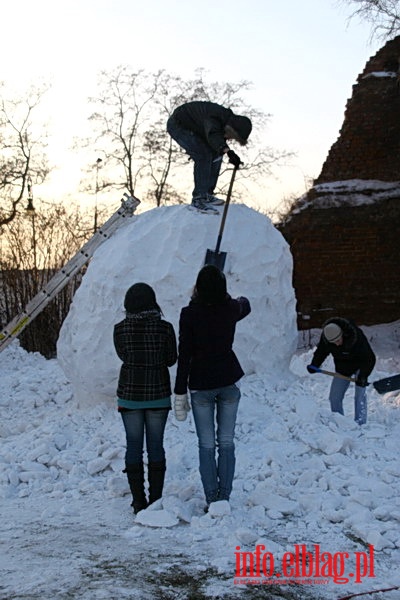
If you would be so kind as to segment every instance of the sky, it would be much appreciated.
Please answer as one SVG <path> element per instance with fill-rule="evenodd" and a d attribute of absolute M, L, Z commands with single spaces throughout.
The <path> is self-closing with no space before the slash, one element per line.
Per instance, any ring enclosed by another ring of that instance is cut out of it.
<path fill-rule="evenodd" d="M 148 600 L 162 596 L 165 600 L 188 600 L 194 597 L 236 599 L 270 597 L 271 582 L 294 600 L 338 600 L 349 595 L 400 587 L 399 499 L 400 390 L 379 395 L 371 384 L 368 388 L 368 423 L 361 427 L 354 422 L 354 387 L 351 384 L 344 401 L 344 416 L 330 413 L 328 395 L 332 379 L 327 374 L 307 374 L 319 330 L 298 336 L 288 247 L 268 218 L 244 205 L 231 205 L 221 246 L 227 252 L 226 271 L 229 293 L 248 296 L 253 312 L 237 324 L 234 349 L 246 373 L 240 382 L 241 397 L 236 425 L 236 470 L 230 502 L 216 502 L 207 514 L 198 466 L 198 448 L 192 413 L 180 424 L 171 412 L 165 434 L 167 472 L 162 499 L 134 517 L 124 472 L 125 432 L 114 399 L 120 362 L 112 349 L 113 324 L 123 318 L 123 297 L 131 283 L 144 276 L 153 286 L 166 319 L 176 325 L 181 307 L 187 304 L 205 249 L 215 241 L 220 219 L 198 213 L 185 206 L 167 206 L 131 217 L 95 251 L 62 329 L 57 359 L 48 360 L 36 353 L 26 353 L 15 340 L 0 353 L 0 598 L 29 598 L 30 600 Z M 370 383 L 400 372 L 399 354 L 400 322 L 363 328 L 377 356 Z M 244 552 L 270 553 L 268 578 L 235 577 L 238 559 L 241 566 Z M 313 572 L 302 568 L 289 589 L 288 579 L 293 579 L 293 560 L 302 547 L 313 556 Z M 374 600 L 398 600 L 399 589 L 373 595 Z M 280 570 L 292 560 L 292 572 Z M 322 367 L 333 371 L 331 358 Z"/>
<path fill-rule="evenodd" d="M 58 167 L 53 178 L 52 194 L 61 196 L 74 191 L 84 165 L 77 164 L 71 152 L 72 137 L 85 131 L 88 116 L 87 97 L 95 93 L 98 71 L 125 64 L 150 71 L 163 70 L 189 78 L 199 66 L 209 73 L 210 80 L 232 81 L 249 80 L 253 86 L 247 97 L 251 104 L 272 116 L 265 133 L 265 145 L 297 153 L 290 165 L 279 171 L 277 179 L 266 182 L 265 202 L 275 204 L 285 196 L 304 193 L 309 178 L 317 177 L 331 145 L 337 138 L 343 119 L 345 105 L 352 92 L 352 86 L 368 60 L 382 44 L 371 44 L 369 26 L 356 21 L 347 22 L 350 11 L 334 0 L 288 0 L 281 2 L 266 0 L 219 0 L 204 0 L 201 4 L 178 0 L 171 5 L 163 0 L 140 2 L 133 0 L 38 1 L 34 3 L 23 0 L 17 3 L 8 2 L 2 9 L 3 32 L 0 41 L 0 52 L 8 59 L 3 62 L 1 79 L 23 89 L 31 82 L 51 81 L 53 88 L 48 97 L 46 108 L 52 134 L 50 153 Z"/>

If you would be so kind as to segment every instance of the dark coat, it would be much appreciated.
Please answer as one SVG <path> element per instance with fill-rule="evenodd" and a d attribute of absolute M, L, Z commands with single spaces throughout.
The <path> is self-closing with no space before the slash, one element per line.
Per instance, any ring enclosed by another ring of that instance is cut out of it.
<path fill-rule="evenodd" d="M 343 330 L 343 344 L 339 346 L 328 342 L 322 334 L 312 360 L 311 364 L 319 368 L 330 353 L 333 356 L 336 372 L 349 377 L 359 370 L 359 377 L 367 379 L 374 367 L 376 359 L 375 355 L 369 343 L 362 330 L 358 327 L 350 320 L 337 317 L 328 320 L 324 325 L 331 323 L 335 323 Z"/>
<path fill-rule="evenodd" d="M 140 313 L 136 315 L 129 315 L 114 327 L 114 343 L 117 354 L 123 362 L 120 372 L 117 391 L 119 399 L 141 401 L 158 400 L 171 396 L 171 390 L 170 377 L 168 367 L 172 366 L 177 361 L 177 354 L 176 339 L 173 327 L 170 323 L 163 320 L 157 311 L 149 311 L 145 313 Z"/>
<path fill-rule="evenodd" d="M 206 101 L 194 101 L 179 106 L 174 112 L 172 116 L 183 128 L 193 132 L 206 142 L 216 154 L 222 154 L 224 148 L 228 147 L 224 136 L 225 132 L 225 127 L 234 115 L 233 111 L 218 104 Z"/>
<path fill-rule="evenodd" d="M 232 348 L 235 333 L 236 323 L 248 315 L 251 310 L 249 302 L 244 296 L 234 300 L 228 296 L 224 303 L 216 305 L 204 305 L 193 299 L 188 306 L 182 309 L 180 317 L 179 334 L 178 362 L 175 389 L 175 394 L 186 394 L 188 386 L 190 390 L 205 390 L 228 386 L 239 380 L 244 373 Z"/>

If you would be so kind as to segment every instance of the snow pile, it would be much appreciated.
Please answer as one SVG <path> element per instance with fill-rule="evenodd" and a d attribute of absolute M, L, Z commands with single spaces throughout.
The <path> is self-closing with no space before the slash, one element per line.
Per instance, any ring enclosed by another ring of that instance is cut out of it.
<path fill-rule="evenodd" d="M 120 362 L 114 351 L 112 337 L 114 324 L 124 317 L 123 301 L 126 290 L 135 282 L 144 281 L 153 286 L 166 319 L 172 322 L 177 333 L 180 310 L 189 301 L 198 271 L 204 264 L 206 249 L 214 250 L 221 222 L 220 217 L 204 215 L 185 206 L 174 206 L 153 209 L 131 219 L 97 250 L 84 277 L 62 329 L 58 345 L 58 359 L 73 387 L 77 400 L 83 401 L 114 397 Z M 228 252 L 225 267 L 229 291 L 233 297 L 243 295 L 249 297 L 252 307 L 252 314 L 238 325 L 235 346 L 240 361 L 246 373 L 279 373 L 287 367 L 296 345 L 297 338 L 295 300 L 292 284 L 292 258 L 287 243 L 267 217 L 243 205 L 232 205 L 229 209 L 220 251 Z"/>
<path fill-rule="evenodd" d="M 123 472 L 125 445 L 123 425 L 117 411 L 107 401 L 79 408 L 58 362 L 23 352 L 14 341 L 2 354 L 0 368 L 0 399 L 2 410 L 0 465 L 0 537 L 7 546 L 7 556 L 0 560 L 4 597 L 75 597 L 72 590 L 85 589 L 85 598 L 109 597 L 114 597 L 116 585 L 120 597 L 148 598 L 149 584 L 143 574 L 153 572 L 160 587 L 172 567 L 189 570 L 198 578 L 208 569 L 217 574 L 205 581 L 203 591 L 211 597 L 232 598 L 244 588 L 233 585 L 236 546 L 253 553 L 256 544 L 264 544 L 277 561 L 296 544 L 320 545 L 321 552 L 349 552 L 346 574 L 353 570 L 355 552 L 365 552 L 369 544 L 375 545 L 375 577 L 337 587 L 337 583 L 316 586 L 315 598 L 328 598 L 400 584 L 397 567 L 400 557 L 399 523 L 400 519 L 398 444 L 400 433 L 400 392 L 380 396 L 369 387 L 369 422 L 361 428 L 353 422 L 353 388 L 345 401 L 345 416 L 330 413 L 327 399 L 330 377 L 306 374 L 312 350 L 297 353 L 291 361 L 291 376 L 278 381 L 268 376 L 251 375 L 244 378 L 236 431 L 237 464 L 231 503 L 218 503 L 205 515 L 203 493 L 198 470 L 198 450 L 192 415 L 183 423 L 177 423 L 171 413 L 166 428 L 167 475 L 163 498 L 135 518 L 131 512 L 127 482 Z M 400 370 L 400 361 L 394 357 L 399 345 L 399 323 L 389 332 L 388 327 L 364 328 L 379 357 L 371 381 Z M 141 563 L 142 594 L 132 591 L 132 565 Z M 310 585 L 303 593 L 299 585 L 299 598 L 314 596 Z M 380 359 L 381 338 L 388 357 Z M 63 588 L 63 596 L 54 591 L 55 582 Z M 38 547 L 32 572 L 33 549 Z M 124 578 L 122 564 L 130 574 Z M 36 570 L 42 559 L 43 571 Z"/>
<path fill-rule="evenodd" d="M 347 552 L 346 583 L 340 585 L 330 576 L 327 585 L 298 585 L 277 591 L 292 598 L 330 598 L 400 585 L 398 566 L 400 558 L 400 516 L 398 442 L 400 435 L 400 391 L 379 396 L 371 385 L 368 391 L 368 424 L 359 428 L 353 420 L 353 386 L 349 390 L 344 405 L 346 416 L 330 413 L 328 402 L 329 378 L 321 374 L 308 375 L 306 368 L 312 354 L 311 348 L 293 355 L 296 338 L 294 296 L 291 284 L 291 257 L 285 241 L 266 218 L 240 204 L 231 207 L 221 249 L 228 252 L 225 271 L 232 296 L 247 295 L 252 303 L 253 313 L 238 325 L 235 349 L 248 374 L 241 381 L 242 394 L 236 428 L 236 470 L 231 501 L 214 504 L 206 514 L 198 466 L 198 445 L 192 415 L 182 424 L 169 415 L 165 435 L 167 470 L 163 497 L 134 518 L 127 482 L 124 474 L 125 436 L 121 418 L 110 399 L 114 397 L 119 364 L 112 345 L 113 324 L 123 317 L 122 303 L 127 287 L 141 279 L 153 284 L 166 318 L 176 325 L 181 307 L 186 304 L 207 248 L 214 248 L 221 220 L 180 207 L 155 209 L 130 220 L 96 251 L 63 329 L 59 344 L 60 360 L 47 361 L 41 356 L 24 352 L 15 341 L 3 351 L 0 366 L 0 401 L 3 417 L 0 427 L 0 540 L 6 551 L 0 560 L 2 598 L 143 598 L 209 597 L 233 600 L 250 591 L 234 583 L 238 547 L 245 553 L 262 544 L 278 561 L 300 543 L 333 556 Z M 399 348 L 400 323 L 364 329 L 378 357 L 371 381 L 400 371 Z M 363 574 L 361 583 L 355 582 L 356 558 L 370 550 L 374 545 L 374 576 Z M 324 366 L 332 371 L 329 359 Z"/>

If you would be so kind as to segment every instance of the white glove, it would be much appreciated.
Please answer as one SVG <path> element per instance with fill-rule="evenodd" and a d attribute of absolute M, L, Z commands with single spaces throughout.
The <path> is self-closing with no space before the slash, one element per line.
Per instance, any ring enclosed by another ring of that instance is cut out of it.
<path fill-rule="evenodd" d="M 190 406 L 187 393 L 182 395 L 175 395 L 174 405 L 174 409 L 175 417 L 178 421 L 185 421 L 187 417 L 187 414 L 190 410 Z"/>

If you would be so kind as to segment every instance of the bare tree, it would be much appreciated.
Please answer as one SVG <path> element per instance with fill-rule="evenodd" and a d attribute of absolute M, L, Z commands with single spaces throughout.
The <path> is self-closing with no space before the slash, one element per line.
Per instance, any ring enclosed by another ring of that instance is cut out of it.
<path fill-rule="evenodd" d="M 247 104 L 242 96 L 252 87 L 248 81 L 233 83 L 207 82 L 204 69 L 198 69 L 192 79 L 186 80 L 163 71 L 147 75 L 143 71 L 131 72 L 128 67 L 119 67 L 115 72 L 102 72 L 100 80 L 100 92 L 97 97 L 91 99 L 97 109 L 90 118 L 94 125 L 96 134 L 96 153 L 102 157 L 103 189 L 111 186 L 118 189 L 126 189 L 133 195 L 139 182 L 147 189 L 143 197 L 159 206 L 163 203 L 182 202 L 185 197 L 174 180 L 182 177 L 182 169 L 177 168 L 188 162 L 188 156 L 171 139 L 166 130 L 167 119 L 178 105 L 193 100 L 207 100 L 216 102 L 230 108 L 238 114 L 247 114 L 255 124 L 249 149 L 240 151 L 246 153 L 245 166 L 239 173 L 243 183 L 246 179 L 259 180 L 270 175 L 272 167 L 289 158 L 291 153 L 284 151 L 280 152 L 264 146 L 257 137 L 271 116 Z M 229 183 L 222 170 L 220 180 L 220 193 Z"/>
<path fill-rule="evenodd" d="M 45 153 L 47 134 L 43 132 L 43 128 L 33 121 L 34 113 L 47 89 L 31 87 L 26 93 L 26 97 L 12 100 L 6 98 L 4 84 L 0 85 L 0 141 L 2 149 L 0 156 L 0 226 L 9 223 L 16 217 L 17 208 L 25 194 L 30 182 L 41 183 L 45 180 L 50 171 Z"/>
<path fill-rule="evenodd" d="M 353 10 L 350 18 L 357 18 L 371 24 L 371 38 L 375 38 L 387 40 L 399 34 L 400 30 L 400 4 L 399 0 L 340 0 L 340 4 L 349 5 Z"/>
<path fill-rule="evenodd" d="M 92 234 L 92 214 L 82 213 L 77 207 L 41 204 L 39 209 L 34 208 L 31 201 L 28 205 L 29 210 L 18 210 L 14 219 L 3 227 L 3 234 L 0 240 L 1 245 L 0 262 L 1 273 L 0 282 L 0 320 L 3 329 L 14 317 L 21 313 L 27 304 L 45 287 L 47 283 L 76 253 Z M 57 340 L 62 323 L 68 312 L 75 291 L 80 284 L 81 274 L 77 273 L 69 282 L 21 334 L 19 338 L 22 346 L 29 351 L 38 351 L 47 357 L 55 357 Z"/>
<path fill-rule="evenodd" d="M 178 76 L 172 76 L 165 72 L 159 73 L 158 84 L 158 92 L 154 99 L 154 113 L 158 115 L 152 127 L 145 132 L 143 149 L 145 153 L 143 159 L 147 164 L 150 177 L 150 187 L 146 197 L 150 200 L 155 198 L 157 206 L 163 203 L 182 201 L 183 197 L 169 181 L 172 174 L 178 172 L 177 168 L 188 162 L 188 155 L 172 141 L 166 130 L 166 122 L 176 107 L 183 103 L 198 100 L 212 101 L 230 108 L 235 112 L 248 115 L 256 125 L 255 129 L 265 125 L 270 116 L 246 104 L 242 96 L 252 85 L 246 80 L 235 83 L 211 82 L 206 81 L 204 69 L 196 69 L 194 79 L 185 80 Z M 257 152 L 258 158 L 267 156 L 269 160 L 273 156 L 264 150 L 259 148 Z M 260 161 L 252 161 L 253 171 L 260 166 Z M 248 162 L 246 169 L 251 168 Z M 220 182 L 225 181 L 222 176 Z"/>
<path fill-rule="evenodd" d="M 169 185 L 168 181 L 172 166 L 178 161 L 179 151 L 166 131 L 164 120 L 158 120 L 151 129 L 145 132 L 143 147 L 144 156 L 143 160 L 146 165 L 150 183 L 148 191 L 145 198 L 151 201 L 155 199 L 157 207 L 168 201 L 176 203 L 182 202 L 183 199 L 173 186 Z"/>
<path fill-rule="evenodd" d="M 131 195 L 135 195 L 135 190 L 138 179 L 144 167 L 140 159 L 140 138 L 142 130 L 150 124 L 150 107 L 157 90 L 159 73 L 147 74 L 142 70 L 133 73 L 127 66 L 120 66 L 111 72 L 101 71 L 98 83 L 99 95 L 88 100 L 95 106 L 95 110 L 88 119 L 92 122 L 96 139 L 85 142 L 93 146 L 97 156 L 101 157 L 103 176 L 99 189 L 113 188 L 121 190 L 126 189 Z"/>

